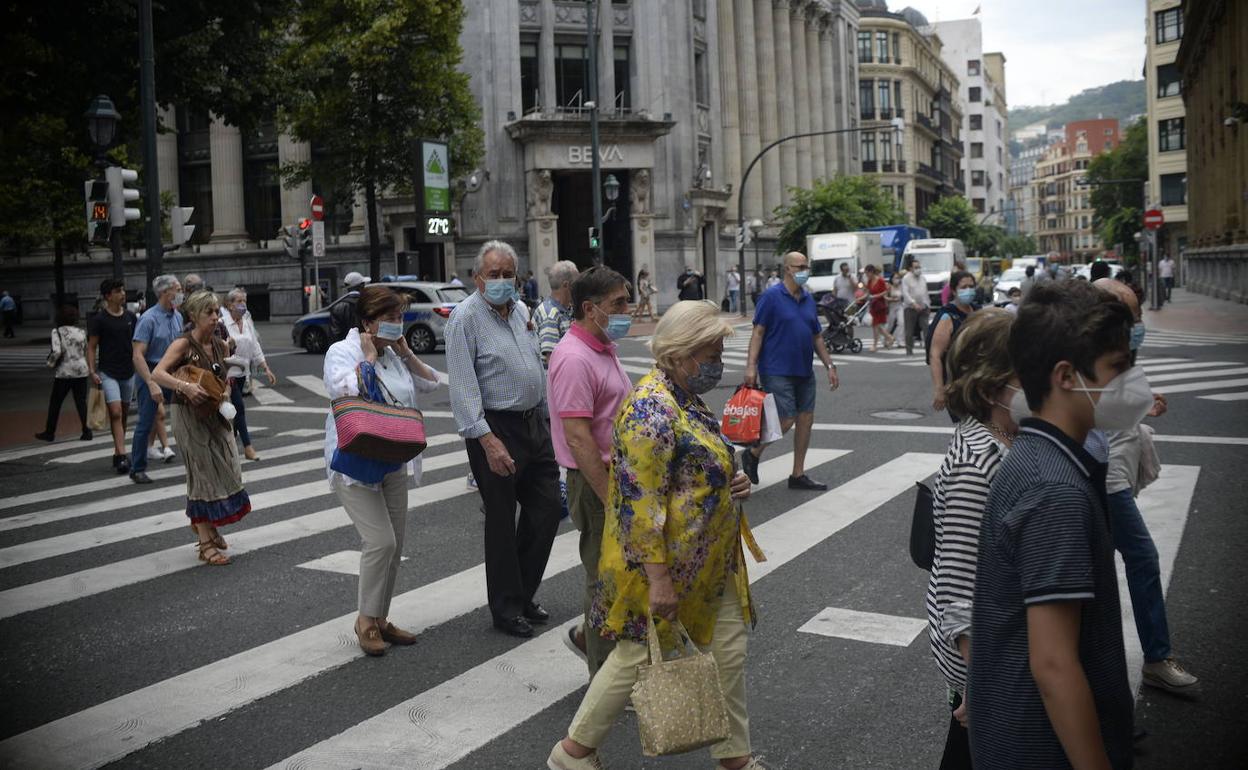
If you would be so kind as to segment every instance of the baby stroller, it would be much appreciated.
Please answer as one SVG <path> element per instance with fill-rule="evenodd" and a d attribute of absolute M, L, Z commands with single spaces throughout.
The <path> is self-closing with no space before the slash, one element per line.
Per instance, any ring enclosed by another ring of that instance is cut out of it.
<path fill-rule="evenodd" d="M 867 304 L 865 296 L 860 296 L 847 305 L 830 293 L 820 299 L 819 310 L 827 324 L 822 333 L 822 338 L 826 346 L 837 354 L 847 350 L 855 354 L 861 352 L 863 345 L 862 341 L 856 338 L 854 330 L 856 326 L 862 323 Z"/>

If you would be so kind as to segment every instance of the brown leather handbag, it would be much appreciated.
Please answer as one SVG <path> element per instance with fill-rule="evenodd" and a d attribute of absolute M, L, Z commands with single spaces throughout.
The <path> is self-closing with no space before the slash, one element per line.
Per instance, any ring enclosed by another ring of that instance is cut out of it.
<path fill-rule="evenodd" d="M 227 398 L 225 382 L 212 371 L 214 367 L 224 372 L 224 367 L 217 340 L 212 340 L 215 356 L 210 357 L 199 344 L 187 335 L 187 339 L 190 343 L 189 362 L 172 372 L 173 376 L 189 384 L 199 385 L 210 397 L 199 404 L 195 404 L 188 399 L 182 399 L 198 416 L 207 418 L 217 414 L 221 403 Z"/>

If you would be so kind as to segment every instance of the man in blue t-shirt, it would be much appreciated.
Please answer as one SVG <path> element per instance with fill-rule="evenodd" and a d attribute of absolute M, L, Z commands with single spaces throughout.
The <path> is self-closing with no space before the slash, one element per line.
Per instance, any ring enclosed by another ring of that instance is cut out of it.
<path fill-rule="evenodd" d="M 792 489 L 821 491 L 828 489 L 826 484 L 813 480 L 806 475 L 804 465 L 813 423 L 817 384 L 813 369 L 813 358 L 816 353 L 824 365 L 830 390 L 835 390 L 839 385 L 837 370 L 822 339 L 814 298 L 803 287 L 809 277 L 809 259 L 801 252 L 790 252 L 784 256 L 782 281 L 763 292 L 757 301 L 744 381 L 749 387 L 760 386 L 774 396 L 782 431 L 786 433 L 796 424 L 793 469 L 787 485 Z M 758 465 L 764 446 L 758 445 L 747 449 L 742 456 L 743 469 L 753 484 L 759 484 Z"/>
<path fill-rule="evenodd" d="M 133 435 L 130 462 L 130 479 L 139 484 L 150 484 L 151 480 L 146 473 L 148 438 L 156 417 L 158 406 L 171 398 L 172 393 L 161 388 L 151 377 L 151 373 L 174 340 L 183 334 L 183 317 L 176 308 L 184 299 L 179 279 L 172 275 L 160 275 L 153 280 L 152 287 L 158 302 L 143 313 L 135 327 L 132 343 L 134 368 L 139 379 L 136 389 L 138 419 Z"/>

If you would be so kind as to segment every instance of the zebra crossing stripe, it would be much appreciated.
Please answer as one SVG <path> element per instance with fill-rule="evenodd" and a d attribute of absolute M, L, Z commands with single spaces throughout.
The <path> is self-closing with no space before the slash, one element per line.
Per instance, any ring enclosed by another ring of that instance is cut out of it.
<path fill-rule="evenodd" d="M 1151 378 L 1154 373 L 1203 369 L 1225 366 L 1238 366 L 1240 362 L 1217 361 L 1213 362 L 1202 362 L 1188 361 L 1183 363 L 1150 364 L 1148 363 L 1141 364 L 1142 368 L 1148 373 Z"/>
<path fill-rule="evenodd" d="M 294 400 L 287 396 L 278 392 L 273 388 L 261 385 L 258 381 L 253 381 L 252 390 L 252 394 L 260 405 L 292 404 Z"/>
<path fill-rule="evenodd" d="M 1209 381 L 1171 385 L 1164 385 L 1152 388 L 1155 393 L 1170 394 L 1241 387 L 1248 386 L 1248 379 L 1229 379 L 1231 380 Z"/>
<path fill-rule="evenodd" d="M 1 741 L 0 755 L 10 767 L 94 768 L 115 761 L 146 746 L 273 693 L 363 657 L 357 646 L 338 642 L 357 616 L 353 612 L 126 694 Z M 417 633 L 483 607 L 486 601 L 484 564 L 478 565 L 399 595 L 392 600 L 389 619 L 397 625 Z M 22 598 L 23 612 L 197 566 L 193 549 L 182 546 L 135 559 L 128 560 L 63 578 L 55 589 L 45 588 Z M 340 507 L 231 535 L 231 555 L 324 532 L 350 523 Z M 556 538 L 545 574 L 547 578 L 579 565 L 579 532 L 571 531 Z M 468 493 L 461 478 L 411 490 L 409 508 Z M 760 489 L 785 481 L 791 468 L 791 454 L 760 463 Z M 849 454 L 849 450 L 811 449 L 806 458 L 811 467 Z M 0 618 L 15 614 L 14 590 L 0 592 Z M 235 687 L 221 688 L 221 671 L 229 671 Z"/>
<path fill-rule="evenodd" d="M 312 768 L 378 766 L 383 752 L 386 766 L 431 769 L 446 767 L 586 685 L 585 667 L 564 648 L 561 637 L 576 618 L 539 636 L 272 766 L 289 770 Z M 753 528 L 768 561 L 750 565 L 749 573 L 752 584 L 783 566 L 903 492 L 938 468 L 944 455 L 906 453 Z M 420 715 L 415 726 L 412 715 Z"/>
<path fill-rule="evenodd" d="M 1150 373 L 1149 378 L 1149 383 L 1167 382 L 1204 377 L 1218 377 L 1248 374 L 1248 367 L 1237 367 L 1237 368 L 1202 371 L 1183 372 L 1162 374 L 1154 376 Z"/>
<path fill-rule="evenodd" d="M 1224 402 L 1248 400 L 1248 391 L 1242 391 L 1240 392 L 1199 396 L 1198 398 L 1206 400 L 1220 401 Z"/>
<path fill-rule="evenodd" d="M 286 378 L 291 382 L 320 397 L 328 400 L 329 396 L 321 377 L 313 375 L 293 375 Z"/>

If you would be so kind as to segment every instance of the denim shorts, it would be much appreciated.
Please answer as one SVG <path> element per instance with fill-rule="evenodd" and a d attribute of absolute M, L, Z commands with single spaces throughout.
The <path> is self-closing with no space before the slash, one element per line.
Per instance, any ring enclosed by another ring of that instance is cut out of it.
<path fill-rule="evenodd" d="M 97 373 L 101 381 L 101 387 L 104 393 L 105 403 L 112 403 L 120 401 L 124 404 L 129 403 L 133 394 L 134 375 L 123 380 L 114 379 L 104 372 L 100 371 Z"/>
<path fill-rule="evenodd" d="M 810 413 L 814 411 L 817 385 L 814 373 L 805 377 L 759 374 L 759 382 L 763 389 L 774 396 L 780 419 L 792 418 L 800 413 Z"/>

